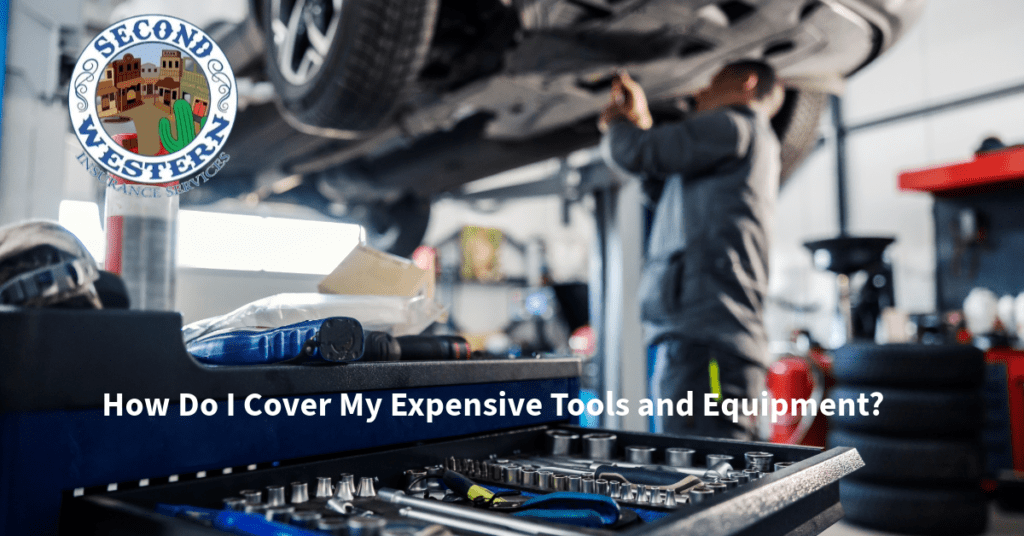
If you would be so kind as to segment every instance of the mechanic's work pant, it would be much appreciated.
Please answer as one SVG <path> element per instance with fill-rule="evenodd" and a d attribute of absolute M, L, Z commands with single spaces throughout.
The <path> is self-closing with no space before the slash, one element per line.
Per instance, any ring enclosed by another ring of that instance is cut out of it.
<path fill-rule="evenodd" d="M 721 402 L 729 398 L 741 399 L 748 397 L 748 369 L 756 366 L 750 361 L 741 357 L 716 350 L 706 345 L 683 340 L 671 339 L 658 345 L 654 371 L 651 380 L 652 397 L 656 400 L 665 398 L 675 400 L 686 398 L 689 391 L 693 393 L 693 414 L 689 416 L 655 416 L 655 432 L 662 433 L 743 439 L 751 439 L 753 426 L 748 417 L 740 417 L 739 423 L 733 423 L 731 418 L 721 415 Z M 716 417 L 705 416 L 705 394 L 714 392 L 721 394 L 716 409 L 720 415 Z M 716 368 L 712 362 L 718 363 Z"/>

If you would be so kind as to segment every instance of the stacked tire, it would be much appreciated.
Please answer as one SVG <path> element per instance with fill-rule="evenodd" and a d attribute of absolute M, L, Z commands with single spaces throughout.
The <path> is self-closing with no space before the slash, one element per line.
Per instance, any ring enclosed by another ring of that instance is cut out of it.
<path fill-rule="evenodd" d="M 988 510 L 980 485 L 983 467 L 980 434 L 983 423 L 982 387 L 984 372 L 984 358 L 981 351 L 971 346 L 902 344 L 882 345 L 855 343 L 835 351 L 834 372 L 837 384 L 829 396 L 838 403 L 839 399 L 857 399 L 863 394 L 869 401 L 867 415 L 835 415 L 829 419 L 828 447 L 845 446 L 856 448 L 865 462 L 865 466 L 840 482 L 840 494 L 847 521 L 869 528 L 908 534 L 935 535 L 979 534 L 986 529 Z M 876 407 L 877 393 L 883 397 Z"/>

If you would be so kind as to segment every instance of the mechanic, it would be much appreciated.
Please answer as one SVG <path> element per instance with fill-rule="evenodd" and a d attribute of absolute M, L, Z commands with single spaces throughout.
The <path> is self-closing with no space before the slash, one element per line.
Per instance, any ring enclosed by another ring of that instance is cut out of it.
<path fill-rule="evenodd" d="M 646 260 L 640 297 L 648 344 L 659 345 L 651 389 L 654 398 L 682 399 L 692 390 L 695 407 L 691 417 L 662 416 L 655 431 L 742 439 L 752 437 L 753 421 L 736 423 L 723 417 L 709 417 L 704 414 L 705 393 L 716 393 L 719 400 L 748 397 L 748 375 L 764 368 L 768 358 L 766 331 L 763 324 L 763 310 L 768 282 L 769 239 L 780 172 L 780 144 L 768 121 L 781 105 L 782 92 L 772 67 L 759 61 L 740 61 L 727 65 L 713 78 L 709 86 L 694 95 L 696 113 L 682 121 L 654 127 L 643 89 L 625 73 L 613 80 L 611 102 L 601 114 L 599 125 L 605 133 L 602 144 L 606 162 L 614 169 L 640 175 L 645 181 L 659 183 L 665 190 L 657 210 L 666 205 L 671 177 L 679 177 L 682 187 L 670 209 L 675 217 L 655 217 L 651 236 L 668 237 L 676 251 Z"/>

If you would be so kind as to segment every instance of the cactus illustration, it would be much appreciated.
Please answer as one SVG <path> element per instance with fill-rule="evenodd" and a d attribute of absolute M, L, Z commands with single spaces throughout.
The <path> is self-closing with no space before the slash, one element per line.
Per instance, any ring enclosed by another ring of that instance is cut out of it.
<path fill-rule="evenodd" d="M 169 153 L 173 153 L 185 147 L 195 139 L 196 133 L 191 106 L 185 99 L 178 99 L 174 103 L 172 108 L 177 129 L 177 137 L 172 136 L 170 121 L 166 118 L 161 118 L 158 124 L 160 138 L 163 146 Z M 200 131 L 205 123 L 205 115 L 200 122 Z"/>

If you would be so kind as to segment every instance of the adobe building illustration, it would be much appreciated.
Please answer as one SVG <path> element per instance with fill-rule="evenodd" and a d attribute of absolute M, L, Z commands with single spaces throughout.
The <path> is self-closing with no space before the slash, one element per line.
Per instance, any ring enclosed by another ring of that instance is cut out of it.
<path fill-rule="evenodd" d="M 103 71 L 96 93 L 96 105 L 105 130 L 126 148 L 143 155 L 169 154 L 187 145 L 201 130 L 209 110 L 210 92 L 206 77 L 199 64 L 178 50 L 143 45 L 131 48 L 119 58 L 112 60 Z M 178 122 L 187 122 L 190 126 L 178 129 Z"/>

